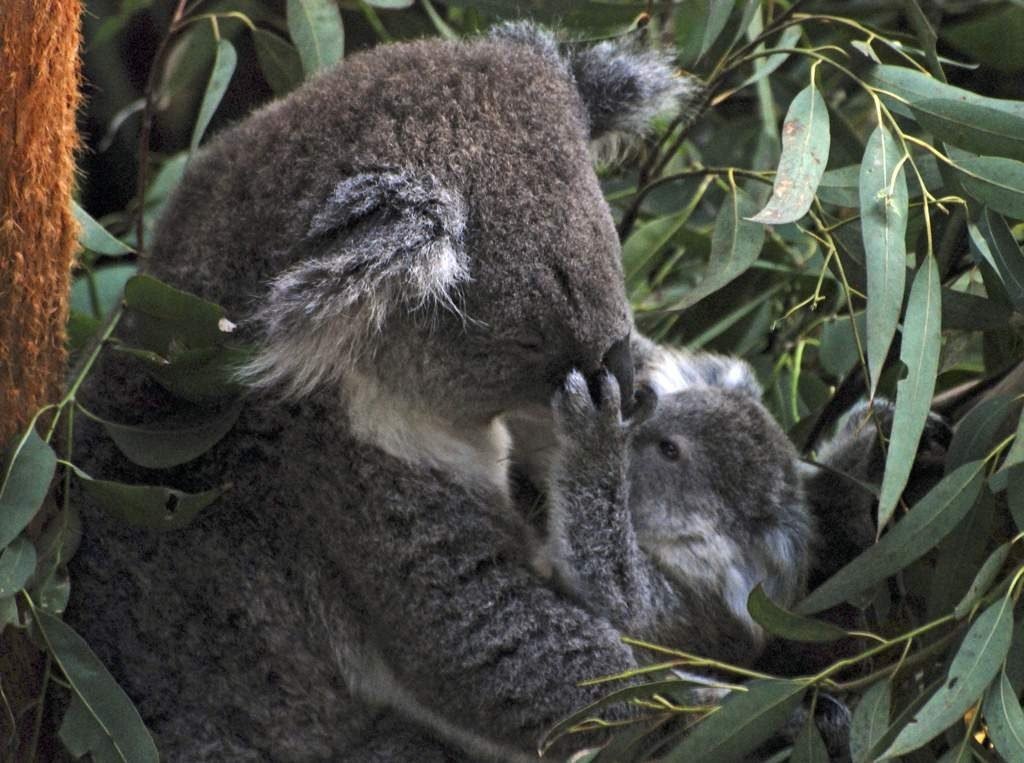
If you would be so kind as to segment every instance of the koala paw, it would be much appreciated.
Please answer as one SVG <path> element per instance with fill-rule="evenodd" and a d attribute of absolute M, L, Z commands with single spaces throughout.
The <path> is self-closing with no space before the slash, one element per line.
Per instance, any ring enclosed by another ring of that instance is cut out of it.
<path fill-rule="evenodd" d="M 593 394 L 586 378 L 578 370 L 573 370 L 568 375 L 560 391 L 556 392 L 553 404 L 557 431 L 563 442 L 586 442 L 610 438 L 617 439 L 623 426 L 619 385 L 614 376 L 604 371 L 598 372 L 593 382 Z"/>

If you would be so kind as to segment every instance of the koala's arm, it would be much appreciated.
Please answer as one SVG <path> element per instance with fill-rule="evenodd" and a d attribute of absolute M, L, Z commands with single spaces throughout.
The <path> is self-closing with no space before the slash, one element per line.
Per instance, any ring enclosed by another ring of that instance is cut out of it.
<path fill-rule="evenodd" d="M 573 371 L 554 401 L 556 435 L 559 442 L 548 486 L 548 534 L 543 561 L 551 566 L 557 584 L 580 603 L 632 635 L 648 637 L 663 614 L 671 611 L 675 597 L 672 586 L 639 545 L 629 507 L 628 460 L 628 429 L 621 419 L 618 384 L 608 373 L 601 376 L 599 402 L 594 403 L 583 376 Z M 644 417 L 644 403 L 634 416 Z"/>

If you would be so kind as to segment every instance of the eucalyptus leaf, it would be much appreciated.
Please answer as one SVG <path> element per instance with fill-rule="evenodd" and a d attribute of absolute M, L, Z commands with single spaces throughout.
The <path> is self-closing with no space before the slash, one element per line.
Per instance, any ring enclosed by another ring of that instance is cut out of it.
<path fill-rule="evenodd" d="M 848 636 L 847 632 L 834 624 L 805 617 L 788 611 L 773 602 L 764 591 L 763 587 L 760 583 L 752 590 L 747 602 L 747 608 L 753 620 L 774 636 L 778 636 L 793 641 L 813 643 L 830 642 Z"/>
<path fill-rule="evenodd" d="M 901 162 L 902 152 L 885 127 L 879 127 L 872 133 L 865 150 L 859 176 L 859 190 L 862 236 L 866 258 L 868 298 L 867 305 L 867 359 L 870 372 L 870 396 L 874 396 L 883 365 L 897 328 L 904 295 L 906 266 L 906 233 L 908 217 L 908 195 Z"/>
<path fill-rule="evenodd" d="M 86 750 L 96 753 L 110 752 L 112 747 L 117 759 L 129 763 L 158 763 L 159 756 L 153 739 L 131 701 L 86 643 L 72 628 L 55 616 L 43 611 L 35 611 L 34 617 L 55 661 L 60 667 L 74 694 L 82 706 L 75 711 L 68 733 L 73 746 L 82 746 L 85 724 L 81 716 L 82 711 L 92 719 L 99 732 L 93 732 Z M 65 729 L 62 724 L 60 735 L 65 744 Z M 107 740 L 109 747 L 100 741 Z"/>
<path fill-rule="evenodd" d="M 985 458 L 989 452 L 1007 419 L 1013 404 L 1011 399 L 1000 395 L 996 395 L 975 406 L 956 426 L 955 433 L 948 450 L 945 462 L 945 469 L 948 473 L 966 462 Z"/>
<path fill-rule="evenodd" d="M 125 306 L 138 314 L 137 331 L 146 348 L 161 354 L 168 354 L 174 343 L 180 343 L 189 348 L 205 348 L 218 345 L 227 339 L 234 327 L 225 317 L 223 309 L 217 305 L 163 283 L 147 275 L 138 275 L 126 281 L 125 290 Z"/>
<path fill-rule="evenodd" d="M 1002 284 L 1010 301 L 1016 310 L 1024 312 L 1024 253 L 1017 243 L 1004 218 L 991 210 L 983 208 L 976 221 L 968 222 L 968 234 L 974 250 L 990 265 Z"/>
<path fill-rule="evenodd" d="M 1024 102 L 980 96 L 970 91 L 947 84 L 929 75 L 912 68 L 893 65 L 875 66 L 871 73 L 870 80 L 872 85 L 896 94 L 913 104 L 935 99 L 954 100 L 992 110 L 998 110 L 1016 117 L 1024 119 Z M 894 105 L 897 112 L 907 116 L 911 115 L 910 109 L 888 99 Z"/>
<path fill-rule="evenodd" d="M 37 558 L 35 547 L 27 538 L 19 536 L 0 553 L 0 599 L 11 596 L 23 587 L 35 570 Z"/>
<path fill-rule="evenodd" d="M 681 64 L 685 66 L 693 66 L 713 45 L 724 30 L 736 4 L 736 0 L 681 0 L 676 15 L 686 23 L 676 23 L 676 53 Z"/>
<path fill-rule="evenodd" d="M 252 31 L 254 45 L 260 69 L 275 95 L 280 96 L 289 92 L 302 83 L 303 73 L 302 63 L 297 50 L 294 46 L 274 33 L 258 28 Z"/>
<path fill-rule="evenodd" d="M 6 454 L 0 491 L 0 548 L 4 548 L 14 541 L 40 509 L 47 494 L 56 468 L 56 456 L 52 448 L 36 434 L 35 419 L 14 443 Z"/>
<path fill-rule="evenodd" d="M 805 722 L 794 743 L 789 763 L 829 763 L 830 758 L 828 750 L 816 725 L 814 716 L 809 713 Z"/>
<path fill-rule="evenodd" d="M 883 756 L 890 757 L 906 754 L 923 746 L 947 728 L 960 721 L 968 710 L 976 703 L 999 672 L 1010 646 L 1013 627 L 1013 601 L 1005 596 L 990 605 L 972 624 L 952 661 L 942 687 L 933 695 L 900 732 Z"/>
<path fill-rule="evenodd" d="M 1010 513 L 1018 530 L 1024 532 L 1024 464 L 1019 464 L 1010 468 L 1007 473 L 1007 486 L 1006 490 L 1008 506 Z"/>
<path fill-rule="evenodd" d="M 949 288 L 943 287 L 941 291 L 941 318 L 943 330 L 978 331 L 1005 329 L 1014 312 L 1006 305 L 993 299 L 981 297 Z"/>
<path fill-rule="evenodd" d="M 80 410 L 86 415 L 102 424 L 119 449 L 130 461 L 146 468 L 163 469 L 186 463 L 207 452 L 228 433 L 238 419 L 242 406 L 239 401 L 222 411 L 203 415 L 201 420 L 186 426 L 179 422 L 166 426 L 151 425 L 133 426 L 107 421 L 79 406 Z"/>
<path fill-rule="evenodd" d="M 823 202 L 849 208 L 860 208 L 860 178 L 861 166 L 856 164 L 840 168 L 826 171 L 823 175 L 817 190 L 818 198 Z"/>
<path fill-rule="evenodd" d="M 868 548 L 809 595 L 795 610 L 801 614 L 813 614 L 839 603 L 881 581 L 920 558 L 946 536 L 972 508 L 982 488 L 984 462 L 976 461 L 963 465 L 945 477 L 875 544 Z"/>
<path fill-rule="evenodd" d="M 794 98 L 785 117 L 782 133 L 782 153 L 774 182 L 772 195 L 764 209 L 749 220 L 769 225 L 778 225 L 799 220 L 808 212 L 827 163 L 830 143 L 829 120 L 825 101 L 811 84 Z"/>
<path fill-rule="evenodd" d="M 230 83 L 237 64 L 237 54 L 233 45 L 228 39 L 222 38 L 217 41 L 213 65 L 200 107 L 191 138 L 190 151 L 197 150 L 209 124 L 221 101 Z"/>
<path fill-rule="evenodd" d="M 8 625 L 12 625 L 16 627 L 21 627 L 21 622 L 16 600 L 14 596 L 0 598 L 0 634 L 3 634 Z"/>
<path fill-rule="evenodd" d="M 988 591 L 1004 564 L 1009 555 L 1012 545 L 1008 542 L 996 548 L 978 571 L 968 591 L 956 606 L 954 614 L 957 619 L 962 619 L 968 616 L 975 605 Z"/>
<path fill-rule="evenodd" d="M 889 726 L 892 700 L 892 688 L 889 682 L 884 679 L 874 684 L 863 693 L 854 711 L 850 729 L 850 750 L 853 763 L 872 763 L 869 754 L 871 750 L 880 739 Z"/>
<path fill-rule="evenodd" d="M 878 527 L 884 527 L 891 517 L 908 480 L 914 464 L 919 443 L 928 418 L 938 370 L 941 345 L 941 302 L 939 272 L 933 256 L 927 256 L 914 279 L 905 314 L 900 359 L 907 369 L 907 377 L 898 382 L 892 430 L 881 489 L 878 511 Z"/>
<path fill-rule="evenodd" d="M 781 35 L 774 47 L 780 49 L 780 52 L 773 53 L 755 63 L 755 71 L 735 89 L 738 90 L 755 83 L 768 76 L 789 59 L 792 54 L 787 50 L 795 47 L 802 33 L 802 29 L 799 25 L 786 28 Z"/>
<path fill-rule="evenodd" d="M 679 213 L 659 217 L 644 223 L 636 228 L 623 244 L 622 251 L 622 260 L 628 290 L 632 293 L 640 289 L 649 271 L 656 261 L 656 256 L 662 249 L 689 219 L 692 209 L 688 207 Z"/>
<path fill-rule="evenodd" d="M 770 679 L 752 681 L 745 686 L 745 691 L 736 691 L 729 695 L 719 709 L 709 714 L 695 726 L 685 738 L 660 760 L 666 763 L 690 763 L 697 760 L 724 761 L 738 760 L 755 749 L 785 724 L 799 704 L 807 687 L 797 682 Z"/>
<path fill-rule="evenodd" d="M 344 34 L 341 15 L 336 3 L 331 0 L 286 0 L 286 14 L 289 33 L 298 51 L 306 77 L 314 74 L 340 61 L 344 51 Z"/>
<path fill-rule="evenodd" d="M 1004 461 L 1000 467 L 1000 471 L 1007 470 L 1024 462 L 1024 409 L 1018 413 L 1018 419 L 1014 439 Z"/>
<path fill-rule="evenodd" d="M 911 110 L 919 124 L 939 139 L 974 153 L 1024 159 L 1024 114 L 1018 115 L 986 106 L 954 99 L 935 98 L 918 101 L 911 104 Z"/>
<path fill-rule="evenodd" d="M 764 238 L 764 228 L 748 219 L 756 207 L 754 201 L 741 189 L 737 188 L 735 192 L 729 194 L 720 208 L 712 235 L 708 268 L 699 284 L 673 305 L 673 309 L 681 309 L 695 304 L 705 297 L 717 291 L 741 275 L 757 260 Z"/>
<path fill-rule="evenodd" d="M 989 736 L 1003 759 L 1009 761 L 1024 761 L 1024 711 L 1016 694 L 1005 673 L 1001 673 L 998 679 L 993 682 L 986 695 L 982 708 Z"/>
<path fill-rule="evenodd" d="M 71 207 L 75 218 L 80 226 L 79 243 L 85 250 L 108 256 L 120 256 L 133 253 L 134 249 L 113 236 L 98 222 L 73 200 L 71 200 Z"/>
<path fill-rule="evenodd" d="M 1024 163 L 1016 160 L 999 157 L 980 156 L 971 158 L 960 158 L 955 165 L 959 171 L 958 177 L 966 192 L 995 211 L 1018 220 L 1024 219 Z"/>
<path fill-rule="evenodd" d="M 66 569 L 54 567 L 50 569 L 42 579 L 35 582 L 30 589 L 31 595 L 35 601 L 37 610 L 58 616 L 64 612 L 70 597 L 70 579 Z"/>
<path fill-rule="evenodd" d="M 230 486 L 219 487 L 196 493 L 188 493 L 164 486 L 144 485 L 134 485 L 95 479 L 76 467 L 75 474 L 82 482 L 83 491 L 109 514 L 131 525 L 156 530 L 177 530 L 190 524 L 200 512 L 219 498 Z"/>

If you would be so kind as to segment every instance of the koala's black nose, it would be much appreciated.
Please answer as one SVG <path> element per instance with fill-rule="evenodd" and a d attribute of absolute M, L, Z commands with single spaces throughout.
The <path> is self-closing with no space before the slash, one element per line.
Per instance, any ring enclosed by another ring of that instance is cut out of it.
<path fill-rule="evenodd" d="M 602 366 L 615 376 L 619 384 L 621 396 L 623 414 L 627 416 L 633 407 L 634 395 L 634 365 L 631 350 L 631 344 L 629 335 L 626 336 L 613 344 L 602 358 Z M 595 391 L 595 385 L 591 384 L 592 396 Z"/>

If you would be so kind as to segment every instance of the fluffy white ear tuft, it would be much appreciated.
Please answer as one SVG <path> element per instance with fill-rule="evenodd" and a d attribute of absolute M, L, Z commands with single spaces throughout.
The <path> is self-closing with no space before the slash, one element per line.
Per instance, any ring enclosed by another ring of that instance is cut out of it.
<path fill-rule="evenodd" d="M 756 400 L 761 400 L 763 391 L 750 364 L 738 358 L 710 353 L 693 353 L 656 346 L 644 361 L 642 368 L 638 369 L 638 377 L 650 385 L 658 395 L 667 395 L 695 387 L 711 387 L 741 392 Z"/>
<path fill-rule="evenodd" d="M 460 285 L 469 280 L 468 260 L 462 245 L 467 210 L 461 197 L 445 188 L 431 175 L 417 175 L 408 171 L 387 169 L 362 173 L 341 181 L 311 220 L 306 237 L 296 246 L 298 263 L 271 281 L 265 303 L 254 316 L 262 337 L 262 348 L 240 375 L 250 386 L 283 388 L 284 395 L 298 398 L 324 383 L 340 383 L 369 338 L 380 332 L 392 311 L 445 309 L 458 314 L 457 292 Z"/>

